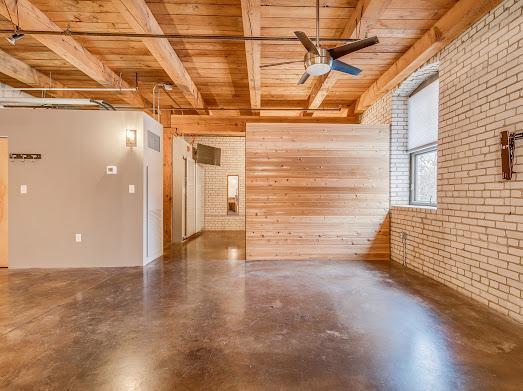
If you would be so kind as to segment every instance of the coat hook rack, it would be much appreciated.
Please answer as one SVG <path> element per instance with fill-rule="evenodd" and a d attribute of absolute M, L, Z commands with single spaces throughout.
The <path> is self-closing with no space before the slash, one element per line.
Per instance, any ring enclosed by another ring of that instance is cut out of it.
<path fill-rule="evenodd" d="M 502 131 L 501 134 L 501 148 L 502 170 L 503 179 L 507 180 L 511 180 L 514 172 L 513 169 L 514 162 L 515 144 L 515 140 L 523 140 L 523 132 L 516 132 L 512 133 L 508 131 Z"/>
<path fill-rule="evenodd" d="M 11 160 L 38 160 L 42 159 L 42 155 L 41 154 L 29 153 L 11 153 L 10 152 L 9 157 Z"/>

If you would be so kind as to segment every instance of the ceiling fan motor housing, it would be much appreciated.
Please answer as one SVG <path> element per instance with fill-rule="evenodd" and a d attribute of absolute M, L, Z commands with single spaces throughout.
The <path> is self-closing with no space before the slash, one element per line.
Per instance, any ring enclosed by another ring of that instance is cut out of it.
<path fill-rule="evenodd" d="M 327 49 L 319 47 L 318 48 L 319 55 L 311 52 L 307 52 L 304 59 L 306 72 L 312 76 L 317 76 L 322 75 L 328 73 L 331 69 L 331 57 Z"/>

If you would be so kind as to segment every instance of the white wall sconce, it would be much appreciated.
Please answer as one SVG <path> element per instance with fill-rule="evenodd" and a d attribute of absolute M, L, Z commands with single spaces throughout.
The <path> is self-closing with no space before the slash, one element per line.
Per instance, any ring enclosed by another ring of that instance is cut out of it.
<path fill-rule="evenodd" d="M 137 133 L 136 129 L 127 129 L 126 132 L 126 146 L 129 147 L 136 147 L 137 145 Z"/>

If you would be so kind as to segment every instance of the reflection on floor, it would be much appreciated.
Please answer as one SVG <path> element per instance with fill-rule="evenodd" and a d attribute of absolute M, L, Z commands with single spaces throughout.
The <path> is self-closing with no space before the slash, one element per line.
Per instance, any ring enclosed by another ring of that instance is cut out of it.
<path fill-rule="evenodd" d="M 182 244 L 173 244 L 169 250 L 171 259 L 182 260 L 210 260 L 214 261 L 231 260 L 245 260 L 245 231 L 207 231 L 200 235 L 188 240 Z"/>
<path fill-rule="evenodd" d="M 395 264 L 363 262 L 243 262 L 243 233 L 203 234 L 182 246 L 174 246 L 170 254 L 145 268 L 64 270 L 0 271 L 0 389 L 61 389 L 118 390 L 226 389 L 243 390 L 261 389 L 332 390 L 493 390 L 518 389 L 523 383 L 523 333 L 522 328 L 439 284 Z"/>

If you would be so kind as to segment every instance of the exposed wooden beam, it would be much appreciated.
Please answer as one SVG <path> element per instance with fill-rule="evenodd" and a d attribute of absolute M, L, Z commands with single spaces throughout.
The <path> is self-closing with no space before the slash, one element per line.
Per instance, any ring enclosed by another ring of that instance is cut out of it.
<path fill-rule="evenodd" d="M 345 106 L 342 106 L 340 110 L 336 112 L 322 111 L 324 112 L 320 111 L 314 112 L 314 116 L 315 118 L 322 117 L 348 117 L 354 119 L 355 122 L 356 120 L 356 116 L 354 111 L 356 105 L 356 101 L 355 101 L 349 105 Z"/>
<path fill-rule="evenodd" d="M 193 81 L 170 43 L 168 39 L 159 39 L 145 38 L 143 41 L 147 48 L 166 72 L 174 83 L 193 107 L 205 107 L 205 103 L 197 87 Z M 156 34 L 164 34 L 159 24 L 144 0 L 113 0 L 113 2 L 129 24 L 137 33 Z"/>
<path fill-rule="evenodd" d="M 326 123 L 331 123 L 352 124 L 357 123 L 355 118 L 343 117 L 327 118 L 317 117 L 319 118 L 307 117 L 268 117 L 252 116 L 228 117 L 201 116 L 195 115 L 173 115 L 171 118 L 171 131 L 178 135 L 209 135 L 232 136 L 245 136 L 246 124 L 254 122 L 259 123 L 315 123 L 319 124 Z"/>
<path fill-rule="evenodd" d="M 164 248 L 169 247 L 172 241 L 172 215 L 173 207 L 172 203 L 173 199 L 173 174 L 172 145 L 173 133 L 171 130 L 171 112 L 165 111 L 161 113 L 160 121 L 164 127 L 163 136 L 163 209 L 163 230 Z"/>
<path fill-rule="evenodd" d="M 25 63 L 5 52 L 0 49 L 0 72 L 27 85 L 35 87 L 47 87 L 66 88 L 63 84 L 57 81 L 51 81 L 49 77 L 31 67 Z M 50 95 L 63 97 L 66 98 L 85 98 L 82 95 L 73 91 L 54 91 L 49 93 Z"/>
<path fill-rule="evenodd" d="M 51 50 L 97 82 L 106 87 L 117 88 L 130 88 L 130 86 L 108 67 L 98 58 L 90 52 L 72 37 L 66 36 L 34 35 L 33 37 Z M 59 26 L 52 21 L 41 11 L 28 0 L 3 0 L 4 6 L 0 8 L 0 14 L 9 20 L 11 16 L 17 15 L 16 19 L 22 28 L 28 30 L 58 31 L 62 31 Z M 144 107 L 144 101 L 138 93 L 122 93 L 121 98 L 133 106 L 140 107 Z"/>
<path fill-rule="evenodd" d="M 261 61 L 261 44 L 257 41 L 245 41 L 245 48 L 248 74 L 251 108 L 256 109 L 261 108 L 261 73 L 260 69 Z M 241 0 L 243 28 L 244 35 L 249 36 L 260 36 L 261 34 L 260 0 Z"/>
<path fill-rule="evenodd" d="M 362 94 L 358 101 L 355 112 L 360 113 L 364 111 L 376 101 L 390 91 L 404 80 L 413 72 L 427 61 L 466 29 L 488 12 L 498 5 L 503 0 L 460 0 L 443 16 L 436 22 L 432 28 L 428 31 L 417 41 L 387 70 Z"/>
<path fill-rule="evenodd" d="M 342 33 L 339 37 L 349 37 L 361 39 L 366 37 L 368 31 L 377 21 L 384 10 L 389 4 L 391 0 L 359 0 L 356 7 L 349 17 Z M 326 76 L 316 79 L 310 93 L 308 107 L 310 109 L 315 109 L 319 107 L 338 80 L 343 74 L 335 71 L 327 74 Z"/>

